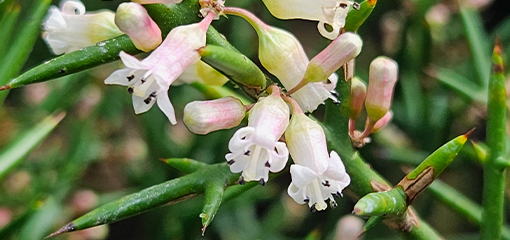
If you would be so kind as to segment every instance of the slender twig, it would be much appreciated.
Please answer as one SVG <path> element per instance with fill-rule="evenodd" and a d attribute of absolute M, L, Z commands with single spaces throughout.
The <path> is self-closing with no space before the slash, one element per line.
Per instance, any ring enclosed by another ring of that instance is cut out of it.
<path fill-rule="evenodd" d="M 489 157 L 484 166 L 484 181 L 483 198 L 482 203 L 483 207 L 481 231 L 481 239 L 501 239 L 501 230 L 503 226 L 504 210 L 505 171 L 505 166 L 500 163 L 505 157 L 506 149 L 506 102 L 505 79 L 503 73 L 503 65 L 500 47 L 496 44 L 493 55 L 493 71 L 489 81 L 488 108 L 487 133 L 487 142 L 489 149 Z"/>

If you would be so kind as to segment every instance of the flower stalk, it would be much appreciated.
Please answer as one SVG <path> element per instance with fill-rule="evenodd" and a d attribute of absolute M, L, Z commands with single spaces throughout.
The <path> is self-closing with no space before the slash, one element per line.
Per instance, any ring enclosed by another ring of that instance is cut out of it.
<path fill-rule="evenodd" d="M 488 104 L 487 135 L 487 144 L 489 147 L 489 156 L 484 165 L 484 181 L 482 205 L 483 207 L 481 233 L 481 239 L 501 239 L 501 230 L 503 226 L 504 214 L 505 172 L 505 166 L 497 162 L 506 157 L 506 98 L 505 81 L 503 63 L 500 46 L 497 43 L 494 48 L 492 65 L 493 71 L 489 81 Z"/>

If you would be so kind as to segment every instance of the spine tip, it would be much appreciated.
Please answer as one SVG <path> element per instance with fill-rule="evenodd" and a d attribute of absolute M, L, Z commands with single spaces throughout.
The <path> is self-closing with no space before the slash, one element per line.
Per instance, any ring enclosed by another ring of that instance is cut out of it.
<path fill-rule="evenodd" d="M 471 130 L 464 134 L 464 135 L 466 139 L 473 133 L 476 128 L 476 127 L 472 128 Z"/>
<path fill-rule="evenodd" d="M 11 89 L 11 86 L 9 85 L 5 85 L 0 87 L 0 91 L 7 90 Z"/>
<path fill-rule="evenodd" d="M 71 232 L 76 230 L 74 225 L 73 223 L 69 223 L 57 231 L 51 234 L 44 238 L 45 239 L 47 239 L 51 237 L 59 235 L 63 233 Z"/>

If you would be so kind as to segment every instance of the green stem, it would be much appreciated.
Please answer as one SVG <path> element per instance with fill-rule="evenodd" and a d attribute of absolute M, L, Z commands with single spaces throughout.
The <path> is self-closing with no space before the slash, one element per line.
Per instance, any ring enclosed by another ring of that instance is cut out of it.
<path fill-rule="evenodd" d="M 483 207 L 481 233 L 481 239 L 501 239 L 501 230 L 503 226 L 504 210 L 505 171 L 505 168 L 498 163 L 499 159 L 505 158 L 506 148 L 506 102 L 505 79 L 503 72 L 503 64 L 501 56 L 501 50 L 497 44 L 494 49 L 493 60 L 493 73 L 489 81 L 488 109 L 487 132 L 487 144 L 489 147 L 489 157 L 484 166 L 484 184 L 482 205 Z"/>

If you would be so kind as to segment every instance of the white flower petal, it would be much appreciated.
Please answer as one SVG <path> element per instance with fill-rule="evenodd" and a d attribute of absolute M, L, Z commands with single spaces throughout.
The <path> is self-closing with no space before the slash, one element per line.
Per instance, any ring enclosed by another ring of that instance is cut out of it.
<path fill-rule="evenodd" d="M 105 84 L 112 84 L 124 86 L 128 86 L 132 85 L 132 81 L 134 81 L 134 79 L 130 81 L 129 80 L 127 77 L 131 75 L 131 73 L 133 70 L 128 68 L 124 68 L 124 69 L 117 70 L 112 73 L 106 80 L 105 78 Z"/>
<path fill-rule="evenodd" d="M 165 114 L 173 126 L 177 123 L 175 115 L 175 111 L 173 105 L 172 105 L 168 96 L 168 89 L 160 89 L 162 90 L 161 92 L 157 94 L 157 102 L 158 106 L 163 113 Z"/>
<path fill-rule="evenodd" d="M 270 164 L 269 170 L 272 172 L 277 172 L 282 171 L 285 167 L 288 160 L 289 152 L 287 147 L 285 143 L 281 142 L 277 142 L 275 145 L 275 151 L 271 151 L 270 154 L 269 164 Z"/>
<path fill-rule="evenodd" d="M 135 69 L 149 69 L 148 67 L 135 57 L 123 51 L 122 50 L 119 54 L 120 59 L 121 59 L 123 64 L 128 68 Z"/>
<path fill-rule="evenodd" d="M 289 186 L 287 191 L 289 195 L 296 203 L 300 204 L 304 204 L 306 203 L 305 200 L 307 200 L 305 191 L 304 191 L 305 189 L 297 187 L 292 181 L 291 184 Z"/>
<path fill-rule="evenodd" d="M 244 153 L 246 146 L 252 142 L 252 138 L 251 137 L 255 130 L 253 127 L 248 126 L 239 129 L 235 132 L 232 138 L 230 139 L 228 147 L 231 152 L 243 151 L 243 153 Z"/>
<path fill-rule="evenodd" d="M 48 11 L 48 13 L 44 22 L 43 25 L 44 30 L 48 31 L 50 30 L 61 29 L 65 29 L 67 25 L 62 15 L 62 14 L 58 8 L 54 6 L 51 6 Z"/>
<path fill-rule="evenodd" d="M 159 90 L 159 86 L 154 82 L 152 82 L 152 83 L 148 88 L 145 95 L 141 97 L 134 94 L 132 94 L 133 107 L 134 107 L 135 114 L 139 114 L 143 113 L 147 111 L 153 106 L 157 99 L 157 94 L 165 94 L 164 92 L 160 92 Z M 150 83 L 146 83 L 144 84 L 148 84 Z"/>
<path fill-rule="evenodd" d="M 292 176 L 292 181 L 296 187 L 300 188 L 304 188 L 305 187 L 315 179 L 317 178 L 317 173 L 311 169 L 305 166 L 302 166 L 297 164 L 293 164 L 290 168 L 291 178 Z"/>

